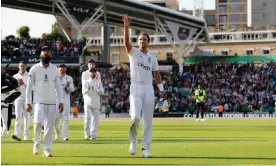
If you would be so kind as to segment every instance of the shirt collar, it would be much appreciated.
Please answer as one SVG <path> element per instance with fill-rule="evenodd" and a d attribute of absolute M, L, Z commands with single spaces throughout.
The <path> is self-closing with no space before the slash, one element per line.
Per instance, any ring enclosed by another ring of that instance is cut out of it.
<path fill-rule="evenodd" d="M 51 64 L 49 63 L 48 67 L 43 66 L 42 62 L 39 63 L 40 67 L 45 68 L 49 68 Z"/>
<path fill-rule="evenodd" d="M 96 81 L 96 78 L 92 79 L 90 76 L 90 81 Z"/>

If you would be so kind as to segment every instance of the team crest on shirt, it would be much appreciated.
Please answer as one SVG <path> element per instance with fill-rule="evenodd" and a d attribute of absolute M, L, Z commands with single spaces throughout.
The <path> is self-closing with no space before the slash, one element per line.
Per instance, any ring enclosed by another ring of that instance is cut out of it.
<path fill-rule="evenodd" d="M 48 81 L 48 77 L 46 73 L 44 77 L 44 82 L 47 83 Z"/>

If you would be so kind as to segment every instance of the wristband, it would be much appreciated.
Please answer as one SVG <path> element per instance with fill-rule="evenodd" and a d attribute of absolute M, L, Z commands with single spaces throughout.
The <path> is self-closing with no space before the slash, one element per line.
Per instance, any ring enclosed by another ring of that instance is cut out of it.
<path fill-rule="evenodd" d="M 157 85 L 160 91 L 164 91 L 163 84 L 159 84 Z"/>

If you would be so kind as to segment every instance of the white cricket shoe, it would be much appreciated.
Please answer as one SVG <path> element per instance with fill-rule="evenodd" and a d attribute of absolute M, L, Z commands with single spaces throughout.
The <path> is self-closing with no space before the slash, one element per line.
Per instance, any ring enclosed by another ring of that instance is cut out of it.
<path fill-rule="evenodd" d="M 7 130 L 3 130 L 2 133 L 2 137 L 5 137 L 8 133 L 8 131 Z"/>
<path fill-rule="evenodd" d="M 29 135 L 24 135 L 23 140 L 26 141 L 29 139 L 28 136 Z"/>
<path fill-rule="evenodd" d="M 85 140 L 89 140 L 89 136 L 85 136 Z"/>
<path fill-rule="evenodd" d="M 199 119 L 196 119 L 196 121 L 199 121 Z"/>
<path fill-rule="evenodd" d="M 147 150 L 143 150 L 141 156 L 143 158 L 147 158 L 151 157 L 151 155 L 149 151 Z"/>
<path fill-rule="evenodd" d="M 55 140 L 60 140 L 58 139 L 62 137 L 61 136 L 57 134 L 55 134 Z"/>
<path fill-rule="evenodd" d="M 35 143 L 33 147 L 33 154 L 37 155 L 39 152 L 39 147 L 40 145 Z"/>
<path fill-rule="evenodd" d="M 136 153 L 136 143 L 132 143 L 131 141 L 130 146 L 129 152 L 131 155 L 135 155 Z"/>
<path fill-rule="evenodd" d="M 47 150 L 44 150 L 44 156 L 47 157 L 52 157 L 51 151 L 49 149 L 45 149 Z"/>
<path fill-rule="evenodd" d="M 201 121 L 207 121 L 205 119 L 201 119 Z"/>

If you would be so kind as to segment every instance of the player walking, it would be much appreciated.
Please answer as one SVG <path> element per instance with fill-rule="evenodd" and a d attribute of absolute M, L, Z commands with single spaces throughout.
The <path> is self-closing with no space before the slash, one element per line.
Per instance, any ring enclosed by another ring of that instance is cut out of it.
<path fill-rule="evenodd" d="M 124 44 L 129 57 L 130 65 L 131 84 L 130 91 L 130 110 L 131 122 L 129 134 L 130 142 L 130 147 L 129 151 L 132 155 L 136 154 L 136 148 L 138 136 L 138 128 L 141 117 L 141 112 L 142 110 L 143 124 L 142 152 L 141 157 L 150 157 L 150 152 L 149 152 L 152 135 L 152 123 L 154 108 L 154 94 L 152 71 L 156 82 L 161 93 L 164 91 L 158 65 L 157 58 L 154 54 L 148 51 L 148 45 L 150 41 L 149 35 L 145 33 L 139 34 L 138 38 L 138 42 L 139 48 L 132 47 L 132 46 L 129 40 L 129 34 L 130 20 L 128 15 L 124 15 L 123 19 L 124 23 Z"/>

